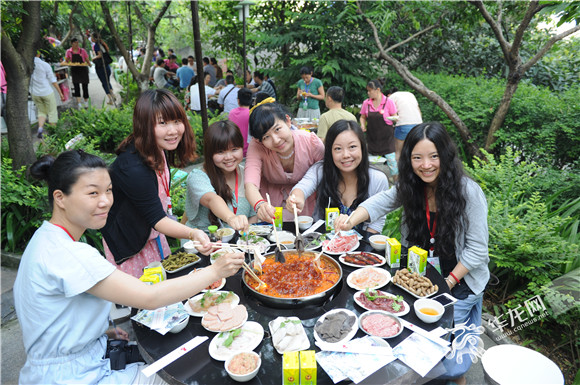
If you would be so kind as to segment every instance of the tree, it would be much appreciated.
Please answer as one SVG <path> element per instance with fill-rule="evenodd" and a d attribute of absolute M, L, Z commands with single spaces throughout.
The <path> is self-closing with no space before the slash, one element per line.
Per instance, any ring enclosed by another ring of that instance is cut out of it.
<path fill-rule="evenodd" d="M 504 59 L 507 64 L 509 69 L 506 86 L 503 96 L 492 120 L 485 145 L 485 149 L 489 151 L 496 139 L 495 135 L 502 125 L 508 112 L 512 99 L 525 72 L 538 62 L 552 47 L 555 43 L 572 34 L 580 30 L 580 25 L 577 25 L 557 35 L 551 36 L 545 43 L 529 60 L 523 62 L 520 51 L 524 42 L 524 34 L 532 24 L 533 19 L 543 9 L 552 4 L 541 4 L 536 0 L 529 2 L 526 10 L 514 34 L 511 43 L 504 32 L 502 21 L 503 9 L 501 2 L 497 4 L 497 11 L 495 19 L 490 13 L 483 1 L 470 1 L 479 11 L 492 30 L 495 37 L 499 43 Z"/>
<path fill-rule="evenodd" d="M 28 113 L 28 93 L 31 75 L 34 69 L 34 59 L 40 38 L 40 28 L 25 28 L 25 26 L 39 26 L 41 21 L 40 12 L 41 3 L 36 1 L 26 1 L 24 2 L 10 2 L 9 10 L 3 9 L 2 14 L 1 48 L 2 60 L 6 73 L 7 88 L 6 103 L 6 121 L 8 129 L 8 139 L 10 156 L 13 160 L 13 169 L 19 169 L 23 166 L 31 164 L 37 159 L 33 148 Z M 13 44 L 13 38 L 8 32 L 13 32 L 12 36 L 17 37 L 16 45 Z M 8 11 L 11 11 L 11 20 L 8 20 Z"/>
<path fill-rule="evenodd" d="M 131 3 L 137 16 L 147 31 L 146 53 L 143 62 L 143 66 L 140 71 L 131 59 L 131 55 L 126 48 L 119 34 L 111 16 L 109 6 L 107 1 L 101 0 L 100 4 L 104 15 L 106 24 L 127 64 L 129 70 L 138 83 L 141 93 L 149 88 L 149 75 L 151 67 L 151 61 L 155 47 L 155 36 L 157 28 L 165 13 L 171 4 L 171 0 L 166 0 L 161 7 L 157 14 L 150 22 L 140 9 L 138 2 Z"/>

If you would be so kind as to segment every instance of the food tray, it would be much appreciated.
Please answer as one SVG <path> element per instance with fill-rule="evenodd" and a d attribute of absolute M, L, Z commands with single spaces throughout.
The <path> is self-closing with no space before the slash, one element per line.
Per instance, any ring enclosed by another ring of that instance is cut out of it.
<path fill-rule="evenodd" d="M 324 314 L 317 320 L 316 324 L 325 320 L 326 316 L 331 314 L 336 313 L 341 311 L 348 314 L 350 316 L 355 316 L 355 321 L 352 326 L 351 330 L 340 341 L 333 343 L 327 342 L 322 339 L 313 327 L 313 332 L 315 340 L 319 342 L 323 342 L 329 344 L 342 344 L 347 342 L 351 340 L 356 334 L 359 328 L 358 323 L 358 318 L 355 313 L 350 310 L 343 308 L 337 308 L 339 309 L 334 309 Z"/>
<path fill-rule="evenodd" d="M 391 280 L 391 274 L 387 270 L 375 267 L 365 267 L 354 271 L 347 276 L 347 282 L 348 286 L 356 290 L 365 290 L 365 287 L 361 287 L 355 284 L 353 280 L 357 275 L 364 274 L 366 269 L 372 269 L 376 271 L 381 274 L 385 278 L 382 282 L 377 285 L 373 287 L 369 287 L 369 289 L 375 290 L 383 287 L 387 285 Z"/>
<path fill-rule="evenodd" d="M 369 252 L 365 252 L 365 253 L 370 254 L 378 258 L 383 262 L 370 265 L 359 265 L 345 261 L 345 257 L 352 253 L 344 253 L 339 257 L 339 261 L 345 265 L 348 266 L 356 268 L 372 267 L 376 267 L 384 265 L 386 263 L 386 259 L 385 257 L 378 254 Z M 351 252 L 354 254 L 359 253 L 355 251 L 356 252 Z"/>
<path fill-rule="evenodd" d="M 187 299 L 184 304 L 184 307 L 187 312 L 192 316 L 199 317 L 203 317 L 207 312 L 207 310 L 202 312 L 194 312 L 192 308 L 190 307 L 189 302 Z M 233 301 L 230 303 L 232 307 L 234 307 L 238 305 L 240 301 L 240 300 L 239 296 L 234 293 L 233 292 L 234 297 Z M 205 293 L 201 293 L 191 298 L 192 301 L 196 301 L 202 298 Z M 213 293 L 219 293 L 217 294 L 226 293 L 229 291 L 216 291 Z"/>
<path fill-rule="evenodd" d="M 276 319 L 269 322 L 269 327 L 272 338 L 272 343 L 277 352 L 280 354 L 291 351 L 299 351 L 306 350 L 310 348 L 310 342 L 307 336 L 303 326 L 301 322 L 300 323 L 301 332 L 295 337 L 299 339 L 296 344 L 296 349 L 288 350 L 279 350 L 274 343 L 274 338 L 275 330 L 273 329 L 276 320 L 282 319 L 285 321 L 287 320 L 300 321 L 300 319 L 296 317 L 277 317 Z"/>
<path fill-rule="evenodd" d="M 409 304 L 405 301 L 403 299 L 403 304 L 405 308 L 406 309 L 401 312 L 390 312 L 389 310 L 383 309 L 372 309 L 368 307 L 367 307 L 360 301 L 357 299 L 361 294 L 365 295 L 364 294 L 365 291 L 359 291 L 353 295 L 353 298 L 354 302 L 362 308 L 366 310 L 379 310 L 386 311 L 397 316 L 401 317 L 409 313 L 410 309 L 410 308 Z M 397 296 L 391 293 L 379 291 L 380 295 L 385 295 L 393 297 Z"/>
<path fill-rule="evenodd" d="M 259 323 L 252 321 L 247 321 L 242 327 L 242 333 L 237 338 L 243 337 L 244 343 L 235 345 L 233 343 L 229 348 L 223 347 L 220 343 L 222 339 L 227 338 L 226 332 L 220 333 L 212 339 L 208 347 L 210 356 L 216 360 L 221 361 L 225 361 L 231 356 L 240 352 L 253 350 L 261 344 L 264 334 L 264 329 Z"/>
<path fill-rule="evenodd" d="M 423 298 L 428 298 L 440 292 L 439 291 L 439 290 L 428 295 L 424 296 L 419 296 L 412 292 L 400 285 L 393 282 L 393 284 L 416 298 L 420 299 Z"/>
<path fill-rule="evenodd" d="M 200 262 L 201 260 L 202 259 L 198 256 L 194 254 L 197 259 L 195 261 L 188 264 L 182 266 L 176 269 L 172 270 L 165 269 L 166 273 L 171 274 L 176 273 L 183 270 L 188 268 Z M 171 256 L 167 257 L 168 258 Z"/>

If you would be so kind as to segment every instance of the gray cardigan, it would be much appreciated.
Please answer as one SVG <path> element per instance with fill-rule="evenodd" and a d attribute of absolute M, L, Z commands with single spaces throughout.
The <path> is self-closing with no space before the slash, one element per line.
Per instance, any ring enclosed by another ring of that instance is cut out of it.
<path fill-rule="evenodd" d="M 461 182 L 465 192 L 466 203 L 465 214 L 461 221 L 461 229 L 456 235 L 455 242 L 456 258 L 470 271 L 464 278 L 470 289 L 476 294 L 483 291 L 490 277 L 488 265 L 489 261 L 488 248 L 488 232 L 487 217 L 488 211 L 486 199 L 479 185 L 471 179 L 464 177 Z M 366 209 L 372 221 L 398 208 L 396 205 L 397 187 L 388 190 L 372 196 L 360 205 Z M 407 237 L 409 232 L 407 226 L 401 225 L 401 244 L 409 248 Z M 468 218 L 469 226 L 466 226 L 464 218 Z"/>
<path fill-rule="evenodd" d="M 300 189 L 307 198 L 316 192 L 319 186 L 323 176 L 323 161 L 319 161 L 311 166 L 300 182 L 293 187 L 293 189 Z M 388 180 L 386 176 L 383 172 L 373 168 L 369 168 L 369 177 L 368 196 L 370 197 L 389 188 Z M 381 233 L 385 223 L 386 214 L 378 216 L 369 223 L 366 229 L 370 228 L 373 229 L 379 233 Z M 316 207 L 314 211 L 314 216 L 317 221 L 319 214 L 318 207 Z"/>

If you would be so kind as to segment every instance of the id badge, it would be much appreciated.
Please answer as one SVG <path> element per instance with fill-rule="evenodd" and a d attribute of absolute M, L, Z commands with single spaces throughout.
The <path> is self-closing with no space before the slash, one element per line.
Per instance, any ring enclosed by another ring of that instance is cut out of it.
<path fill-rule="evenodd" d="M 302 108 L 306 110 L 308 109 L 308 104 L 306 100 L 305 100 L 302 105 Z"/>

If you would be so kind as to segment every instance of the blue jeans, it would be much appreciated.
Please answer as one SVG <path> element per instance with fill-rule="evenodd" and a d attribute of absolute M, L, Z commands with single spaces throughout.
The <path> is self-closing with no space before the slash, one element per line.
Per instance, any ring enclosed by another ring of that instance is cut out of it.
<path fill-rule="evenodd" d="M 100 80 L 104 90 L 107 95 L 110 93 L 111 89 L 109 81 L 111 73 L 111 69 L 110 66 L 106 65 L 107 66 L 96 66 L 96 72 L 99 79 Z"/>
<path fill-rule="evenodd" d="M 454 306 L 454 324 L 457 325 L 465 322 L 469 325 L 473 324 L 477 326 L 481 326 L 482 316 L 482 305 L 483 291 L 482 293 L 469 295 L 466 299 L 457 301 Z M 472 364 L 471 358 L 467 355 L 462 355 L 463 360 L 461 364 L 458 364 L 455 356 L 449 359 L 445 358 L 443 360 L 443 364 L 446 370 L 445 374 L 439 377 L 442 379 L 453 379 L 463 376 L 469 369 Z M 462 334 L 459 338 L 464 339 L 471 334 Z"/>
<path fill-rule="evenodd" d="M 396 126 L 395 129 L 394 134 L 395 138 L 404 141 L 407 135 L 417 124 L 407 124 L 409 125 L 404 125 Z"/>

